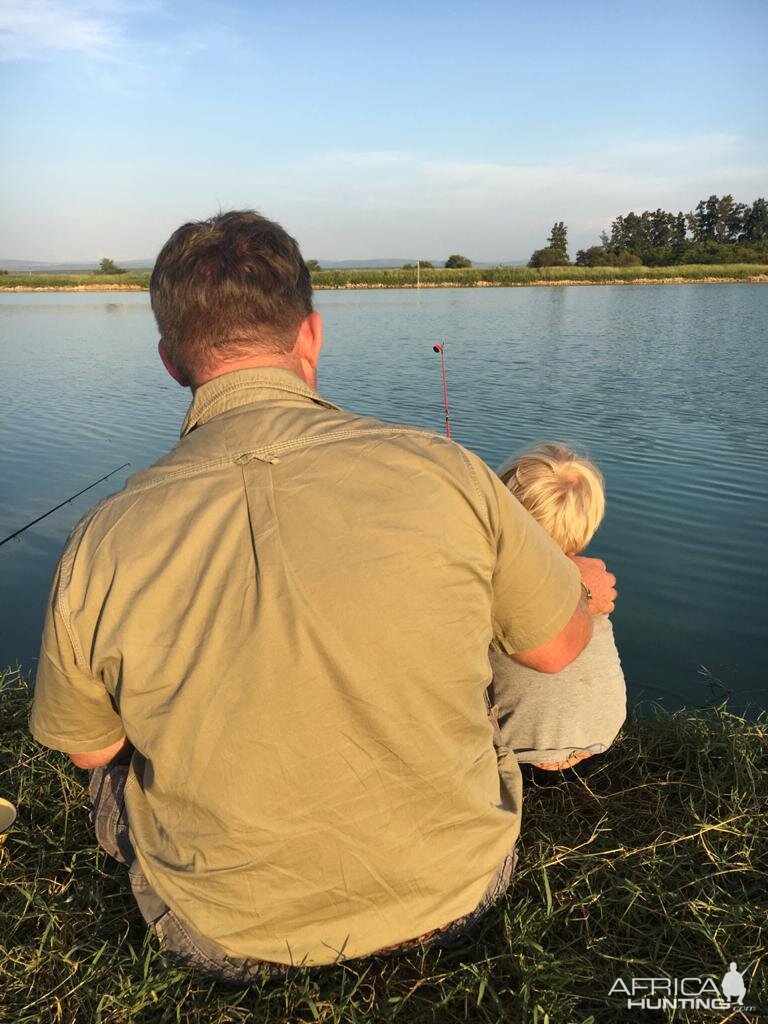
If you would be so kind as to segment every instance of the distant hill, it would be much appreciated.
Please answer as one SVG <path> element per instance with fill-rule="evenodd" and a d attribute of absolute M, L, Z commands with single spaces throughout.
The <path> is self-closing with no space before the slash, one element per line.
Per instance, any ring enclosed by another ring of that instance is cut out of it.
<path fill-rule="evenodd" d="M 389 259 L 390 258 L 349 260 L 343 261 L 318 259 L 321 269 L 383 269 L 400 268 L 405 264 L 416 265 L 416 257 L 411 258 Z M 485 262 L 473 260 L 473 266 L 480 268 L 486 268 L 500 266 L 522 266 L 528 262 L 524 260 L 508 260 L 497 262 Z M 436 268 L 444 267 L 447 257 L 429 259 Z"/>
<path fill-rule="evenodd" d="M 318 261 L 322 269 L 377 269 L 400 268 L 405 263 L 415 263 L 415 259 L 408 259 L 381 258 L 377 259 L 328 260 L 320 258 Z M 310 259 L 307 255 L 305 258 Z"/>
<path fill-rule="evenodd" d="M 13 273 L 66 273 L 89 272 L 98 269 L 101 260 L 77 262 L 66 262 L 60 263 L 37 261 L 5 259 L 0 259 L 0 269 Z M 134 271 L 150 270 L 155 262 L 151 259 L 137 260 L 118 260 L 114 260 L 122 269 Z"/>
<path fill-rule="evenodd" d="M 100 261 L 66 262 L 59 263 L 39 261 L 0 259 L 0 269 L 13 273 L 66 273 L 89 272 L 97 270 Z M 346 270 L 357 269 L 380 269 L 399 268 L 408 263 L 415 265 L 417 258 L 380 258 L 376 259 L 328 260 L 318 259 L 321 268 Z M 131 271 L 151 270 L 155 261 L 148 258 L 137 260 L 115 260 L 118 266 Z M 484 268 L 499 266 L 525 266 L 526 260 L 507 260 L 497 262 L 472 261 L 475 267 Z M 429 260 L 437 267 L 443 267 L 446 257 Z"/>

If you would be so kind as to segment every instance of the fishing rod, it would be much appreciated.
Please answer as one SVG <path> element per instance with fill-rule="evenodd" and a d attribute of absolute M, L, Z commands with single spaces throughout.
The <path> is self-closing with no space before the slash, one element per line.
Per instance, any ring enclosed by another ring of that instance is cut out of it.
<path fill-rule="evenodd" d="M 131 463 L 125 463 L 92 483 L 63 501 L 28 523 L 20 529 L 0 540 L 0 546 L 15 538 L 43 519 L 84 493 L 121 470 L 129 466 Z"/>
<path fill-rule="evenodd" d="M 441 355 L 443 389 L 445 414 L 446 436 L 451 439 L 450 413 L 449 408 L 445 362 L 444 343 L 438 343 L 433 346 L 433 351 Z"/>

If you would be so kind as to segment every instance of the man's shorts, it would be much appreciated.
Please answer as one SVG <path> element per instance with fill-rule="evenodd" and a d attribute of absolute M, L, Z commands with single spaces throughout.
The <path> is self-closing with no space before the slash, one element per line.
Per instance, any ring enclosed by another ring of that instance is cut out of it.
<path fill-rule="evenodd" d="M 112 764 L 89 771 L 89 795 L 91 803 L 91 817 L 98 843 L 111 857 L 128 866 L 130 886 L 142 915 L 157 937 L 164 959 L 184 968 L 201 972 L 222 981 L 237 983 L 262 980 L 269 977 L 284 978 L 298 969 L 287 965 L 250 958 L 232 956 L 216 943 L 201 935 L 174 913 L 153 890 L 140 867 L 130 840 L 124 794 L 128 764 Z M 417 947 L 434 946 L 445 948 L 460 945 L 468 934 L 503 896 L 508 888 L 517 860 L 516 852 L 512 849 L 493 878 L 478 906 L 468 914 L 441 928 L 368 955 L 399 955 Z"/>

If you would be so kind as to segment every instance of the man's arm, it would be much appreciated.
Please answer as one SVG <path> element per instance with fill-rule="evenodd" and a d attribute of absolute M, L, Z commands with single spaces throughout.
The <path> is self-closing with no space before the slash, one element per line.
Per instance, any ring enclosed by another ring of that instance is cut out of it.
<path fill-rule="evenodd" d="M 581 653 L 592 635 L 592 615 L 612 610 L 616 591 L 612 588 L 615 581 L 600 560 L 580 557 L 569 558 L 480 459 L 467 452 L 467 456 L 477 475 L 478 486 L 484 497 L 497 547 L 497 559 L 493 579 L 493 638 L 504 653 L 536 671 L 552 674 L 561 671 Z"/>
<path fill-rule="evenodd" d="M 69 608 L 69 600 L 61 601 L 63 588 L 66 596 L 67 579 L 62 580 L 62 564 L 60 560 L 53 583 L 47 611 L 38 666 L 30 724 L 30 729 L 35 739 L 44 746 L 67 753 L 78 767 L 91 768 L 108 763 L 127 745 L 124 728 L 116 706 L 101 679 L 94 676 L 80 644 L 76 651 L 73 641 L 75 634 L 72 623 L 65 618 Z"/>
<path fill-rule="evenodd" d="M 562 631 L 547 644 L 530 651 L 518 652 L 511 655 L 513 659 L 530 668 L 543 673 L 557 673 L 573 661 L 587 645 L 592 635 L 592 615 L 613 612 L 617 595 L 615 587 L 616 577 L 607 571 L 605 563 L 599 559 L 580 556 L 570 556 L 579 569 L 582 582 L 582 596 L 573 615 Z"/>
<path fill-rule="evenodd" d="M 573 614 L 563 629 L 549 642 L 532 650 L 512 653 L 510 657 L 521 664 L 538 672 L 552 674 L 559 672 L 569 664 L 583 651 L 592 636 L 592 617 L 588 609 L 586 596 L 582 595 Z"/>
<path fill-rule="evenodd" d="M 84 753 L 70 753 L 69 757 L 76 766 L 83 769 L 92 769 L 104 766 L 112 762 L 128 762 L 134 749 L 126 737 L 107 747 L 100 750 Z"/>

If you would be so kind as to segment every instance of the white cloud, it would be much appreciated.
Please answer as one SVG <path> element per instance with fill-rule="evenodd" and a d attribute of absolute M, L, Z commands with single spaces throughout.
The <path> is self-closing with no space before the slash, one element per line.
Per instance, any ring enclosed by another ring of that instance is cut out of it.
<path fill-rule="evenodd" d="M 317 163 L 357 169 L 372 169 L 401 164 L 410 160 L 408 155 L 398 150 L 348 151 L 334 151 L 317 157 Z"/>
<path fill-rule="evenodd" d="M 26 215 L 17 214 L 14 238 L 6 230 L 2 255 L 49 259 L 90 258 L 104 252 L 126 259 L 154 254 L 173 228 L 185 220 L 224 209 L 254 206 L 285 224 L 309 256 L 321 259 L 387 257 L 439 259 L 458 251 L 478 260 L 524 259 L 544 243 L 553 221 L 564 220 L 569 229 L 569 253 L 595 243 L 617 215 L 647 209 L 687 210 L 712 193 L 733 193 L 738 201 L 750 201 L 768 191 L 766 147 L 750 140 L 714 134 L 675 139 L 674 146 L 665 139 L 611 139 L 581 150 L 562 153 L 557 161 L 529 158 L 525 152 L 509 160 L 463 159 L 446 154 L 438 158 L 403 150 L 338 150 L 299 160 L 262 160 L 254 166 L 230 161 L 229 154 L 222 154 L 218 163 L 186 167 L 181 175 L 174 159 L 130 166 L 130 185 L 118 166 L 113 171 L 123 190 L 118 203 L 114 187 L 97 201 L 87 175 L 80 184 L 81 206 L 89 211 L 90 228 L 83 220 L 73 227 L 63 214 L 73 206 L 71 193 L 63 194 L 54 175 L 43 188 L 18 197 Z M 147 193 L 137 193 L 132 182 L 143 174 L 153 183 Z M 54 249 L 52 224 L 61 225 Z M 97 69 L 114 66 L 100 62 Z"/>
<path fill-rule="evenodd" d="M 7 60 L 35 58 L 57 50 L 83 53 L 92 58 L 102 58 L 109 55 L 121 39 L 119 25 L 109 5 L 73 4 L 58 3 L 53 0 L 0 0 L 0 58 Z"/>
<path fill-rule="evenodd" d="M 50 63 L 65 58 L 76 59 L 76 74 L 91 88 L 121 95 L 133 95 L 158 87 L 158 83 L 202 51 L 218 48 L 234 52 L 239 42 L 227 28 L 216 23 L 188 25 L 183 11 L 176 13 L 164 0 L 7 0 L 0 0 L 0 62 L 31 61 Z M 140 24 L 138 17 L 151 15 L 151 24 Z"/>
<path fill-rule="evenodd" d="M 766 193 L 765 152 L 735 134 L 713 133 L 666 139 L 613 139 L 580 152 L 564 153 L 557 161 L 493 160 L 427 158 L 415 153 L 327 153 L 313 164 L 334 173 L 307 178 L 265 182 L 265 208 L 275 202 L 288 224 L 295 226 L 309 250 L 326 258 L 379 255 L 439 257 L 449 251 L 464 251 L 478 259 L 523 258 L 544 242 L 552 222 L 562 219 L 569 225 L 570 250 L 597 243 L 599 235 L 618 214 L 646 209 L 686 210 L 711 193 L 733 192 L 741 202 Z"/>
<path fill-rule="evenodd" d="M 737 135 L 722 133 L 712 133 L 691 136 L 643 140 L 630 140 L 618 148 L 619 152 L 628 157 L 645 157 L 658 158 L 684 156 L 689 157 L 700 154 L 709 155 L 715 152 L 728 151 L 741 144 L 742 138 Z"/>

